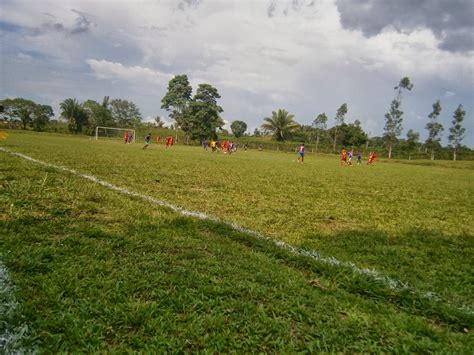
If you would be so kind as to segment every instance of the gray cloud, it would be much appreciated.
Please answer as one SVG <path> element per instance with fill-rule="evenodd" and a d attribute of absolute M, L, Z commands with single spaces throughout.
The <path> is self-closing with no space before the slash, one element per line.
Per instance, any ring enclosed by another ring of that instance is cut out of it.
<path fill-rule="evenodd" d="M 269 18 L 273 17 L 276 9 L 276 2 L 273 0 L 273 2 L 272 0 L 268 6 L 267 11 L 267 15 Z"/>
<path fill-rule="evenodd" d="M 81 33 L 88 32 L 93 25 L 94 27 L 94 23 L 89 19 L 87 14 L 83 12 L 74 9 L 70 10 L 74 12 L 79 15 L 78 16 L 75 21 L 75 25 L 74 26 L 70 31 L 71 34 L 76 34 Z"/>
<path fill-rule="evenodd" d="M 281 9 L 281 13 L 286 17 L 292 9 L 293 12 L 299 12 L 305 7 L 309 7 L 311 8 L 315 6 L 315 0 L 292 0 L 291 3 L 283 2 L 279 2 L 276 0 L 270 0 L 270 1 L 267 7 L 267 17 L 271 18 L 276 15 L 277 8 Z"/>
<path fill-rule="evenodd" d="M 70 10 L 78 15 L 73 26 L 69 28 L 59 21 L 55 21 L 56 17 L 48 13 L 44 13 L 45 16 L 50 17 L 52 21 L 43 24 L 40 28 L 36 28 L 32 30 L 33 35 L 38 35 L 50 30 L 58 32 L 62 32 L 72 34 L 77 34 L 86 33 L 90 31 L 90 29 L 96 25 L 90 18 L 90 15 L 75 9 Z"/>
<path fill-rule="evenodd" d="M 201 0 L 183 0 L 179 2 L 178 7 L 178 8 L 183 11 L 187 8 L 185 7 L 192 7 L 196 8 L 201 2 Z"/>
<path fill-rule="evenodd" d="M 437 38 L 441 40 L 438 48 L 452 52 L 463 52 L 474 50 L 473 32 L 474 28 L 473 16 L 474 12 L 474 2 L 470 0 L 343 0 L 336 0 L 336 4 L 340 13 L 342 26 L 347 29 L 356 30 L 361 30 L 365 36 L 370 37 L 378 34 L 386 28 L 390 27 L 399 32 L 411 32 L 417 29 L 424 28 L 430 29 Z"/>

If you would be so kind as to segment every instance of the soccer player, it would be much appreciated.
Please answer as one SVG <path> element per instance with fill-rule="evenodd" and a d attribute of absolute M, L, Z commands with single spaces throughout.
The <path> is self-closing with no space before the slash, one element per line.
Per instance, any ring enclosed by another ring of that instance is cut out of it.
<path fill-rule="evenodd" d="M 347 163 L 348 166 L 352 166 L 352 164 L 353 152 L 351 151 L 350 150 L 347 154 L 348 158 Z"/>
<path fill-rule="evenodd" d="M 304 143 L 300 145 L 298 149 L 298 154 L 297 152 L 298 159 L 297 157 L 298 162 L 303 163 L 304 161 L 305 148 L 305 144 Z"/>
<path fill-rule="evenodd" d="M 151 133 L 149 133 L 149 134 L 145 136 L 143 149 L 147 149 L 150 143 L 151 139 Z"/>
<path fill-rule="evenodd" d="M 375 162 L 376 158 L 376 153 L 377 152 L 373 151 L 371 152 L 370 152 L 367 164 L 370 165 L 371 165 Z"/>
<path fill-rule="evenodd" d="M 124 139 L 124 143 L 127 144 L 128 142 L 128 135 L 129 137 L 128 131 L 125 131 L 123 138 Z"/>
<path fill-rule="evenodd" d="M 376 161 L 377 157 L 376 151 L 373 151 L 372 163 L 374 163 Z"/>
<path fill-rule="evenodd" d="M 344 147 L 341 152 L 341 165 L 344 165 L 342 164 L 347 163 L 347 151 Z"/>
<path fill-rule="evenodd" d="M 358 150 L 357 155 L 357 165 L 360 165 L 362 161 L 361 162 L 362 156 L 361 150 Z"/>
<path fill-rule="evenodd" d="M 211 150 L 213 152 L 215 152 L 217 148 L 217 142 L 214 140 L 212 140 L 210 144 Z"/>
<path fill-rule="evenodd" d="M 161 137 L 162 136 L 158 135 L 156 137 L 156 144 L 160 145 L 158 144 L 160 144 Z"/>

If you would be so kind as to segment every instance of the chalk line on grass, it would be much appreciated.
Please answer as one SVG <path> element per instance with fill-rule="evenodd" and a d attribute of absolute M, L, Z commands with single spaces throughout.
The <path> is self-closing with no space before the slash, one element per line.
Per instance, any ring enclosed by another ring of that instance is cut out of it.
<path fill-rule="evenodd" d="M 12 325 L 13 319 L 19 311 L 19 305 L 14 295 L 15 288 L 12 285 L 8 276 L 8 271 L 4 264 L 0 260 L 0 351 L 6 353 L 20 353 L 18 354 L 32 353 L 32 351 L 27 351 L 22 345 L 22 340 L 28 332 L 28 327 L 26 324 Z"/>
<path fill-rule="evenodd" d="M 421 292 L 401 281 L 382 274 L 375 270 L 366 268 L 361 268 L 351 262 L 342 261 L 334 257 L 321 255 L 319 252 L 302 248 L 265 236 L 259 232 L 242 227 L 235 223 L 229 222 L 222 220 L 217 217 L 201 212 L 188 210 L 165 201 L 157 199 L 147 195 L 135 192 L 100 179 L 92 175 L 82 173 L 70 168 L 38 160 L 29 156 L 0 147 L 0 151 L 2 151 L 41 165 L 59 170 L 68 172 L 113 190 L 127 195 L 145 200 L 162 207 L 168 208 L 182 215 L 224 224 L 230 227 L 234 230 L 272 243 L 278 247 L 297 255 L 308 257 L 327 265 L 349 269 L 354 273 L 372 278 L 376 282 L 380 283 L 393 290 L 407 291 L 417 295 L 422 298 L 437 302 L 443 301 L 440 296 L 433 292 Z M 474 314 L 474 310 L 464 307 L 456 307 L 457 310 L 470 315 Z"/>

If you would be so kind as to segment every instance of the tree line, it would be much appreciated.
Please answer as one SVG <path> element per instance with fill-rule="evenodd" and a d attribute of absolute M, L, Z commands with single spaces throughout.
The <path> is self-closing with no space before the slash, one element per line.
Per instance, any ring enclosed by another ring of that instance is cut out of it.
<path fill-rule="evenodd" d="M 408 77 L 403 77 L 395 88 L 395 96 L 385 117 L 384 136 L 370 138 L 361 126 L 361 122 L 357 119 L 352 123 L 346 123 L 345 118 L 348 112 L 348 106 L 345 102 L 338 108 L 334 117 L 334 126 L 327 128 L 329 118 L 324 112 L 317 115 L 311 125 L 301 125 L 296 122 L 294 116 L 284 109 L 279 109 L 263 119 L 263 124 L 252 133 L 254 137 L 270 136 L 275 142 L 296 141 L 314 143 L 316 153 L 322 144 L 326 149 L 331 144 L 333 153 L 341 146 L 352 148 L 368 148 L 369 142 L 387 150 L 388 159 L 392 157 L 393 146 L 401 143 L 410 156 L 416 150 L 422 147 L 419 133 L 409 129 L 405 140 L 400 138 L 403 127 L 402 97 L 404 92 L 411 91 L 414 86 Z M 170 128 L 175 130 L 177 139 L 179 130 L 183 132 L 187 144 L 191 140 L 200 142 L 205 139 L 217 139 L 218 133 L 229 134 L 224 128 L 224 121 L 221 115 L 224 109 L 216 102 L 222 97 L 214 86 L 205 83 L 199 84 L 194 95 L 186 74 L 173 76 L 168 84 L 167 91 L 161 100 L 161 108 L 169 112 L 169 116 L 174 122 Z M 67 124 L 68 131 L 74 134 L 81 133 L 92 134 L 97 126 L 128 128 L 140 128 L 148 126 L 163 127 L 165 122 L 157 115 L 154 123 L 143 123 L 140 111 L 133 102 L 121 99 L 111 99 L 107 96 L 100 102 L 88 100 L 81 103 L 74 98 L 65 99 L 60 105 L 60 116 Z M 18 124 L 22 129 L 45 130 L 48 125 L 53 122 L 54 113 L 51 106 L 39 104 L 22 98 L 0 100 L 0 119 L 13 125 Z M 430 152 L 430 158 L 434 161 L 436 152 L 442 149 L 441 142 L 444 127 L 438 120 L 442 110 L 440 99 L 432 105 L 432 112 L 427 116 L 428 121 L 425 127 L 429 133 L 424 145 L 425 150 Z M 460 104 L 453 114 L 452 125 L 449 129 L 448 141 L 455 161 L 466 130 L 463 125 L 466 112 Z M 243 137 L 247 129 L 247 124 L 240 120 L 234 120 L 230 127 L 235 138 Z"/>
<path fill-rule="evenodd" d="M 68 131 L 74 134 L 83 133 L 88 134 L 92 134 L 97 126 L 133 128 L 142 123 L 142 117 L 140 111 L 133 102 L 121 99 L 116 99 L 110 100 L 107 95 L 100 103 L 93 100 L 87 100 L 81 103 L 74 98 L 69 98 L 60 103 L 60 117 L 66 122 Z M 38 131 L 48 130 L 48 125 L 57 124 L 58 121 L 51 119 L 55 116 L 53 110 L 50 106 L 38 104 L 32 101 L 21 98 L 0 100 L 0 117 L 4 122 L 9 122 L 11 127 L 15 128 L 18 123 L 22 129 L 32 129 Z"/>
<path fill-rule="evenodd" d="M 284 110 L 273 111 L 271 116 L 265 118 L 260 130 L 256 129 L 254 135 L 270 134 L 275 141 L 296 140 L 315 142 L 315 151 L 318 152 L 318 148 L 321 138 L 332 138 L 332 150 L 334 154 L 338 144 L 350 148 L 361 148 L 369 143 L 369 138 L 362 128 L 358 120 L 351 124 L 345 124 L 345 117 L 349 108 L 345 102 L 337 110 L 334 119 L 335 126 L 327 129 L 328 116 L 324 113 L 319 114 L 314 120 L 312 126 L 299 125 L 291 114 Z M 401 109 L 403 91 L 412 91 L 414 86 L 408 77 L 403 77 L 395 88 L 397 96 L 392 100 L 389 111 L 385 115 L 384 135 L 380 138 L 375 136 L 375 142 L 386 147 L 388 158 L 391 158 L 394 145 L 401 142 L 400 136 L 402 131 L 403 113 Z M 432 105 L 432 111 L 428 116 L 428 121 L 425 127 L 428 132 L 428 137 L 424 144 L 425 148 L 430 151 L 430 159 L 435 160 L 435 152 L 441 149 L 441 140 L 444 129 L 438 118 L 442 110 L 440 99 Z M 465 129 L 462 125 L 466 113 L 461 103 L 454 112 L 448 137 L 449 145 L 453 153 L 453 160 L 457 160 L 457 153 L 464 138 Z M 410 158 L 414 150 L 421 147 L 419 133 L 409 130 L 404 144 Z"/>

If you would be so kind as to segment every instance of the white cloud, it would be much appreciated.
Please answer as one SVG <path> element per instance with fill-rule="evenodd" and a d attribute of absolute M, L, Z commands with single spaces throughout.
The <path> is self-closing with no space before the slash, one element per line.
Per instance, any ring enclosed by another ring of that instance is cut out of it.
<path fill-rule="evenodd" d="M 17 59 L 22 62 L 26 62 L 27 63 L 32 61 L 33 59 L 34 58 L 30 55 L 21 52 L 17 54 Z"/>
<path fill-rule="evenodd" d="M 202 82 L 210 83 L 219 89 L 225 118 L 245 120 L 249 127 L 258 127 L 273 109 L 284 108 L 295 114 L 298 123 L 310 123 L 319 112 L 327 112 L 331 123 L 337 108 L 345 101 L 349 106 L 348 120 L 360 119 L 363 127 L 374 135 L 380 135 L 384 124 L 383 117 L 394 95 L 393 88 L 402 76 L 409 76 L 415 84 L 414 90 L 404 96 L 405 127 L 421 122 L 413 112 L 428 112 L 436 98 L 450 99 L 447 87 L 465 105 L 468 115 L 473 111 L 472 56 L 439 50 L 439 40 L 431 31 L 419 29 L 406 34 L 388 27 L 374 37 L 366 38 L 361 32 L 343 29 L 337 8 L 332 0 L 306 1 L 221 1 L 205 0 L 179 10 L 178 2 L 170 0 L 133 2 L 103 0 L 94 2 L 77 0 L 38 2 L 27 0 L 5 0 L 0 19 L 29 29 L 20 33 L 1 33 L 5 49 L 2 53 L 2 64 L 6 73 L 1 86 L 20 96 L 36 95 L 40 87 L 41 94 L 55 100 L 61 94 L 71 97 L 85 95 L 124 97 L 137 103 L 145 116 L 166 115 L 158 107 L 169 80 L 175 74 L 187 74 L 194 89 Z M 74 35 L 67 31 L 54 31 L 54 23 L 61 23 L 66 30 L 76 27 L 79 14 L 84 14 L 92 25 L 85 31 Z M 41 62 L 32 57 L 32 64 L 26 56 L 36 52 L 44 55 Z M 27 55 L 5 60 L 10 53 Z M 474 146 L 474 132 L 468 132 L 468 136 Z M 445 113 L 452 109 L 442 102 Z M 272 2 L 275 8 L 269 11 Z"/>
<path fill-rule="evenodd" d="M 166 85 L 173 75 L 163 73 L 149 68 L 138 66 L 126 66 L 120 63 L 116 63 L 103 60 L 87 59 L 86 62 L 91 68 L 98 79 L 112 79 L 110 80 L 118 79 L 128 81 L 137 84 L 143 83 L 144 84 Z"/>

